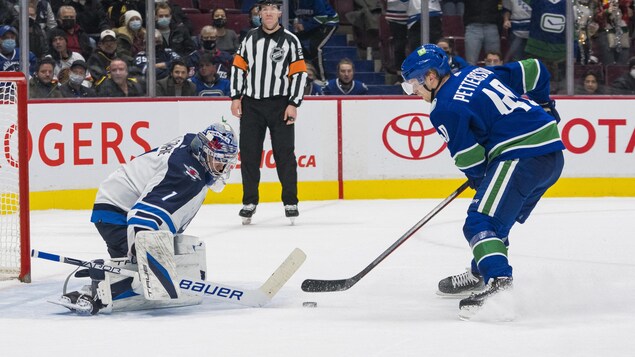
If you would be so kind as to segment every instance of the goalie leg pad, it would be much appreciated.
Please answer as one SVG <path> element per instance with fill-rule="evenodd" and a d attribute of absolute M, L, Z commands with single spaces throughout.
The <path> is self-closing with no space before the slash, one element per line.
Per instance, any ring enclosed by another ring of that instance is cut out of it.
<path fill-rule="evenodd" d="M 174 262 L 174 238 L 171 232 L 167 231 L 142 231 L 136 234 L 135 242 L 138 264 L 139 273 L 144 293 L 145 298 L 149 300 L 159 300 L 178 299 L 180 290 L 178 286 L 178 279 L 175 260 Z"/>

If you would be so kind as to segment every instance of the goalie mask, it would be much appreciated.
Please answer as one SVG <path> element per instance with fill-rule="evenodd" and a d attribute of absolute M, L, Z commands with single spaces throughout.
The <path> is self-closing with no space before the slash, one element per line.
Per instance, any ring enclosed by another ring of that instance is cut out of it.
<path fill-rule="evenodd" d="M 432 98 L 434 98 L 434 93 L 438 87 L 433 89 L 427 88 L 425 84 L 425 78 L 430 70 L 435 70 L 438 75 L 439 79 L 450 73 L 451 71 L 447 55 L 441 48 L 433 44 L 426 44 L 421 46 L 411 53 L 404 61 L 401 66 L 402 76 L 404 80 L 402 87 L 405 93 L 409 95 L 414 94 L 414 85 L 418 83 L 432 93 Z"/>
<path fill-rule="evenodd" d="M 215 123 L 196 135 L 191 144 L 192 151 L 194 155 L 205 168 L 211 179 L 207 180 L 207 184 L 210 189 L 216 192 L 222 191 L 226 182 L 229 178 L 231 170 L 236 166 L 238 150 L 238 145 L 235 133 L 229 124 L 225 123 Z"/>

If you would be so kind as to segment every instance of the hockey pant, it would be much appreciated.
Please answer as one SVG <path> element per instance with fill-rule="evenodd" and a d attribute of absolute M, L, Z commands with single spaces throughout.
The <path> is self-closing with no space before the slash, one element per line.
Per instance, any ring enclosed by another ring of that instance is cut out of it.
<path fill-rule="evenodd" d="M 487 284 L 490 278 L 512 276 L 512 268 L 509 264 L 507 252 L 509 231 L 515 222 L 524 223 L 542 196 L 559 178 L 564 165 L 563 153 L 558 151 L 541 156 L 496 162 L 489 165 L 486 174 L 469 207 L 467 217 L 463 229 L 465 237 L 469 243 L 473 254 L 472 270 L 480 273 Z"/>

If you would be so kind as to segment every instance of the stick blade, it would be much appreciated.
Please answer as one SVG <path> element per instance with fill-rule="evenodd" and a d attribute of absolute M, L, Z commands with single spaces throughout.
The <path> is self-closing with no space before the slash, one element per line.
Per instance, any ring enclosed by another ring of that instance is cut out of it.
<path fill-rule="evenodd" d="M 306 259 L 306 255 L 300 248 L 295 248 L 292 252 L 286 259 L 270 277 L 259 289 L 269 300 L 275 296 L 285 283 L 291 278 L 304 262 Z"/>
<path fill-rule="evenodd" d="M 308 279 L 304 280 L 301 286 L 301 289 L 306 292 L 330 292 L 343 291 L 347 290 L 354 285 L 358 281 L 352 278 L 347 279 L 333 280 L 326 280 Z"/>

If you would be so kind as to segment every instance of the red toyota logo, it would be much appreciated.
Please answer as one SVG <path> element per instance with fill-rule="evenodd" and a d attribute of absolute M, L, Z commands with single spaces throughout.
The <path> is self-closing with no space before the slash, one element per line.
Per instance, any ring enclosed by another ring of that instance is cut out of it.
<path fill-rule="evenodd" d="M 385 127 L 383 131 L 382 138 L 384 145 L 388 151 L 398 157 L 409 160 L 424 160 L 435 156 L 441 152 L 446 148 L 446 144 L 438 135 L 435 128 L 431 124 L 429 120 L 429 115 L 418 113 L 409 113 L 397 117 L 391 120 Z M 434 135 L 437 140 L 428 141 L 427 145 L 426 137 L 430 135 Z M 422 117 L 426 117 L 425 122 L 429 128 L 425 128 Z M 433 147 L 432 151 L 428 148 Z"/>

